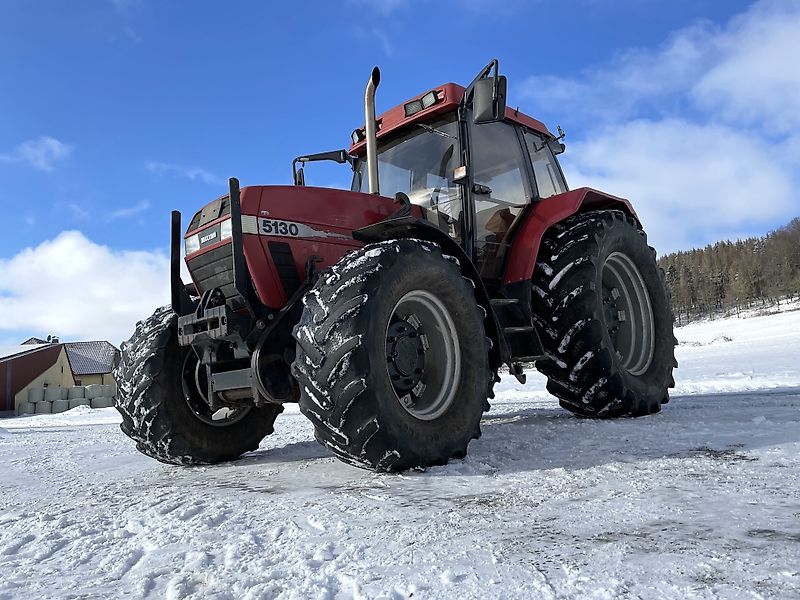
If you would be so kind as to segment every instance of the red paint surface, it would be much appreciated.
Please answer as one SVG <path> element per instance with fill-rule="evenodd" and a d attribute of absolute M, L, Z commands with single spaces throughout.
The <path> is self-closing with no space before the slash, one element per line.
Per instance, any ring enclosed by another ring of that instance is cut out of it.
<path fill-rule="evenodd" d="M 353 230 L 381 221 L 397 210 L 398 206 L 390 198 L 335 189 L 298 186 L 249 186 L 241 189 L 241 207 L 243 215 L 302 223 L 322 232 L 319 236 L 302 238 L 248 234 L 243 234 L 243 251 L 259 300 L 272 309 L 281 309 L 288 300 L 267 246 L 269 240 L 289 243 L 301 281 L 305 279 L 305 263 L 309 256 L 316 255 L 322 258 L 317 268 L 324 268 L 335 264 L 347 251 L 362 246 L 350 236 Z M 231 241 L 225 240 L 206 247 L 190 255 L 194 258 Z M 227 215 L 191 232 L 193 235 L 215 225 Z"/>
<path fill-rule="evenodd" d="M 49 347 L 36 350 L 19 356 L 6 358 L 0 361 L 0 411 L 15 410 L 14 398 L 17 393 L 56 362 L 62 347 L 60 344 L 54 344 Z"/>
<path fill-rule="evenodd" d="M 327 188 L 299 186 L 262 186 L 260 190 L 260 204 L 257 212 L 247 212 L 265 218 L 277 219 L 298 222 L 328 233 L 330 237 L 299 238 L 263 235 L 245 235 L 245 254 L 254 285 L 261 301 L 270 308 L 279 309 L 288 301 L 268 249 L 268 241 L 288 242 L 295 260 L 295 266 L 301 281 L 305 279 L 305 266 L 307 258 L 315 254 L 323 259 L 316 268 L 326 268 L 333 265 L 347 252 L 362 245 L 350 236 L 353 230 L 381 221 L 397 210 L 397 206 L 392 199 L 380 196 Z M 260 248 L 260 254 L 256 249 L 256 243 Z"/>
<path fill-rule="evenodd" d="M 381 221 L 397 210 L 397 206 L 391 198 L 336 189 L 298 186 L 246 186 L 239 191 L 242 215 L 298 222 L 334 235 L 329 237 L 297 238 L 248 234 L 243 234 L 243 252 L 259 299 L 269 308 L 280 309 L 288 300 L 267 246 L 268 241 L 278 241 L 290 244 L 301 281 L 305 279 L 305 262 L 310 255 L 317 255 L 323 259 L 317 268 L 324 268 L 336 263 L 347 251 L 362 246 L 350 236 L 353 230 Z M 230 242 L 229 238 L 207 246 L 190 255 L 194 258 Z M 226 215 L 192 231 L 191 235 L 197 234 L 230 217 Z"/>
<path fill-rule="evenodd" d="M 465 91 L 464 87 L 454 83 L 447 83 L 434 89 L 437 93 L 439 100 L 436 104 L 409 117 L 405 116 L 404 105 L 418 99 L 432 90 L 428 90 L 385 112 L 376 117 L 378 124 L 377 139 L 381 139 L 402 127 L 415 123 L 423 123 L 429 121 L 433 116 L 446 113 L 455 110 L 461 101 Z M 505 115 L 506 119 L 524 126 L 548 136 L 553 136 L 543 123 L 517 110 L 507 107 Z M 352 144 L 349 151 L 353 155 L 362 155 L 365 151 L 365 140 L 356 144 Z"/>
<path fill-rule="evenodd" d="M 515 236 L 504 277 L 504 283 L 509 284 L 528 279 L 532 276 L 542 237 L 549 227 L 578 212 L 611 208 L 622 209 L 638 219 L 629 201 L 625 199 L 614 196 L 589 188 L 584 187 L 553 196 L 534 204 Z"/>

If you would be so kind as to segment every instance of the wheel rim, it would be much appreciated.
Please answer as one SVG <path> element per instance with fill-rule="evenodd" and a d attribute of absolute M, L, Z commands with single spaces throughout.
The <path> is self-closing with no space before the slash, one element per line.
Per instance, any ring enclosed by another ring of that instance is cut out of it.
<path fill-rule="evenodd" d="M 605 326 L 612 340 L 614 348 L 622 366 L 632 375 L 637 376 L 647 371 L 653 359 L 655 343 L 654 330 L 654 318 L 650 297 L 640 272 L 628 255 L 615 251 L 607 257 L 602 270 L 602 290 Z"/>
<path fill-rule="evenodd" d="M 199 360 L 194 351 L 190 350 L 183 361 L 181 382 L 184 399 L 195 417 L 206 424 L 216 427 L 224 427 L 232 425 L 246 416 L 253 407 L 224 407 L 212 412 L 206 400 L 207 381 Z"/>
<path fill-rule="evenodd" d="M 456 385 L 460 377 L 461 361 L 458 338 L 454 322 L 444 304 L 431 293 L 421 290 L 415 290 L 403 296 L 395 306 L 386 329 L 386 347 L 387 371 L 398 402 L 408 413 L 420 420 L 433 420 L 445 413 L 454 401 Z"/>

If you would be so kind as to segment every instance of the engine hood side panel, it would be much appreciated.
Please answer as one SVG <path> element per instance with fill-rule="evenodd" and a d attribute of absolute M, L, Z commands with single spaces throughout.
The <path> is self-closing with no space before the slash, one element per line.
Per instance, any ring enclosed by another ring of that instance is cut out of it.
<path fill-rule="evenodd" d="M 316 255 L 322 259 L 316 267 L 322 269 L 332 266 L 348 251 L 359 247 L 363 244 L 352 238 L 352 231 L 380 221 L 397 210 L 397 206 L 391 198 L 335 189 L 297 186 L 258 186 L 245 188 L 242 200 L 244 252 L 256 291 L 261 301 L 271 309 L 280 309 L 285 305 L 292 291 L 293 282 L 305 280 L 305 265 L 309 257 Z M 258 204 L 254 202 L 258 189 Z M 296 273 L 291 272 L 292 264 Z"/>

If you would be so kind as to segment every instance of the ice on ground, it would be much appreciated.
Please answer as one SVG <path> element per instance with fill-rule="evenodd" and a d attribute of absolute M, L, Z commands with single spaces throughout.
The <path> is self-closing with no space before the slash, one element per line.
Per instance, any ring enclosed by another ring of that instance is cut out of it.
<path fill-rule="evenodd" d="M 12 434 L 0 439 L 4 460 L 0 478 L 0 598 L 457 598 L 702 598 L 799 598 L 800 586 L 800 312 L 741 320 L 732 319 L 696 324 L 677 330 L 678 339 L 706 342 L 728 335 L 732 342 L 678 347 L 677 391 L 662 413 L 647 418 L 610 421 L 581 420 L 560 409 L 545 389 L 543 377 L 531 372 L 526 387 L 507 376 L 496 386 L 497 397 L 482 424 L 483 436 L 471 444 L 467 459 L 422 472 L 380 476 L 342 464 L 314 441 L 310 423 L 292 406 L 276 421 L 276 432 L 244 460 L 211 467 L 182 468 L 164 465 L 140 455 L 121 433 L 114 408 L 2 419 L 0 426 Z"/>

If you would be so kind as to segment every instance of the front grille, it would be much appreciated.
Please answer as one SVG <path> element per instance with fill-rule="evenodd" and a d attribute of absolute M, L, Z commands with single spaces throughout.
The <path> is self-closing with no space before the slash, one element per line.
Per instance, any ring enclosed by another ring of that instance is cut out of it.
<path fill-rule="evenodd" d="M 215 287 L 220 287 L 225 296 L 226 302 L 234 311 L 245 306 L 234 286 L 232 244 L 228 243 L 187 261 L 187 265 L 198 287 L 198 291 L 202 293 Z"/>

